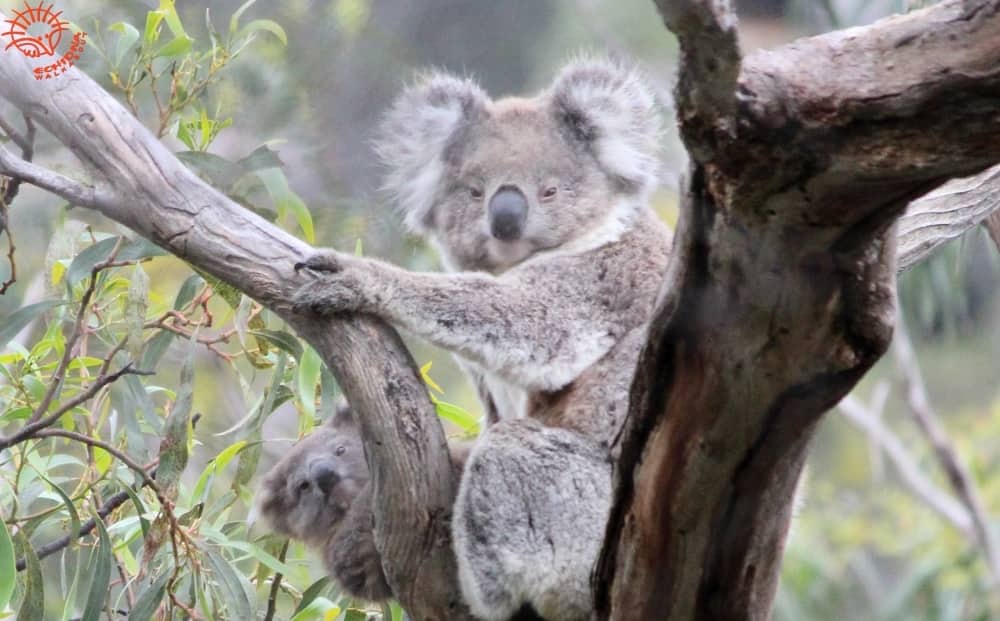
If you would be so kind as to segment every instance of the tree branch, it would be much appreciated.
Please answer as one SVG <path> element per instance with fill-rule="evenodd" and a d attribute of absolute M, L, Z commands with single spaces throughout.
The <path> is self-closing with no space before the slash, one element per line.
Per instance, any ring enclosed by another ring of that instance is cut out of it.
<path fill-rule="evenodd" d="M 893 349 L 898 366 L 902 373 L 906 390 L 906 401 L 918 427 L 927 439 L 954 492 L 966 509 L 971 519 L 971 535 L 981 548 L 995 583 L 1000 580 L 1000 559 L 990 520 L 987 514 L 972 475 L 958 455 L 954 446 L 931 405 L 915 354 L 904 325 L 899 320 Z"/>
<path fill-rule="evenodd" d="M 740 73 L 741 57 L 738 43 L 736 18 L 729 0 L 654 0 L 666 26 L 677 36 L 681 53 L 678 80 L 675 90 L 676 108 L 685 142 L 693 157 L 698 160 L 708 157 L 719 144 L 730 140 L 735 129 L 731 124 L 736 102 L 737 79 Z"/>
<path fill-rule="evenodd" d="M 461 619 L 466 615 L 456 590 L 456 571 L 450 544 L 449 520 L 455 484 L 444 434 L 412 359 L 397 334 L 385 324 L 362 316 L 329 321 L 292 314 L 287 299 L 308 280 L 294 272 L 293 265 L 313 250 L 306 244 L 231 201 L 190 172 L 121 105 L 75 67 L 57 79 L 36 82 L 24 57 L 10 53 L 0 55 L 0 91 L 14 106 L 31 115 L 79 158 L 94 181 L 93 187 L 80 184 L 3 153 L 0 165 L 5 171 L 89 207 L 130 228 L 201 269 L 242 290 L 286 319 L 325 359 L 357 413 L 370 463 L 377 502 L 376 537 L 393 591 L 414 619 Z"/>
<path fill-rule="evenodd" d="M 973 177 L 951 181 L 923 197 L 912 202 L 899 220 L 898 233 L 899 266 L 901 271 L 908 269 L 921 261 L 943 242 L 958 237 L 979 225 L 1000 217 L 996 212 L 1000 204 L 1000 166 L 995 166 Z"/>
<path fill-rule="evenodd" d="M 837 406 L 846 419 L 872 439 L 890 459 L 904 484 L 928 506 L 947 520 L 966 536 L 972 536 L 972 521 L 967 510 L 924 475 L 919 465 L 896 434 L 882 423 L 871 409 L 867 407 L 852 395 L 848 395 Z"/>
<path fill-rule="evenodd" d="M 17 157 L 0 145 L 0 173 L 49 191 L 76 205 L 94 208 L 98 203 L 107 202 L 111 197 L 100 197 L 102 190 L 96 187 L 81 183 Z"/>

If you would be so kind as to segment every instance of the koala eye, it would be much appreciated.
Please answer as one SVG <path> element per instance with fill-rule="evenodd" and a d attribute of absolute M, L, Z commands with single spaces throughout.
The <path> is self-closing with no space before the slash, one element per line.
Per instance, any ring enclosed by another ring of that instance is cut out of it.
<path fill-rule="evenodd" d="M 557 193 L 557 187 L 553 186 L 545 188 L 542 194 L 542 199 L 550 199 L 555 197 Z"/>
<path fill-rule="evenodd" d="M 335 455 L 339 456 L 343 455 L 346 450 L 346 446 L 338 446 L 335 451 Z"/>
<path fill-rule="evenodd" d="M 308 480 L 302 480 L 297 486 L 297 492 L 301 494 L 305 492 L 310 488 L 311 484 Z"/>
<path fill-rule="evenodd" d="M 478 188 L 470 188 L 470 194 L 472 198 L 478 200 L 483 198 L 483 191 Z"/>

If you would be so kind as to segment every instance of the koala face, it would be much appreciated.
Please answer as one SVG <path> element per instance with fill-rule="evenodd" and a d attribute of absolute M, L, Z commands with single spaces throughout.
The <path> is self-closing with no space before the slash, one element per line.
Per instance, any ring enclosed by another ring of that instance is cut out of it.
<path fill-rule="evenodd" d="M 263 478 L 257 501 L 258 511 L 274 530 L 291 537 L 310 542 L 325 542 L 335 533 L 352 503 L 369 479 L 369 473 L 359 432 L 354 423 L 349 409 L 344 407 L 333 417 L 311 434 L 294 445 L 291 449 Z"/>
<path fill-rule="evenodd" d="M 567 66 L 548 89 L 530 99 L 510 98 L 493 101 L 472 81 L 441 74 L 428 75 L 401 95 L 384 122 L 376 149 L 389 169 L 386 187 L 393 193 L 410 230 L 433 241 L 449 269 L 500 272 L 543 250 L 557 248 L 604 225 L 621 201 L 644 201 L 655 185 L 658 171 L 659 120 L 654 99 L 634 73 L 608 61 L 582 60 Z"/>

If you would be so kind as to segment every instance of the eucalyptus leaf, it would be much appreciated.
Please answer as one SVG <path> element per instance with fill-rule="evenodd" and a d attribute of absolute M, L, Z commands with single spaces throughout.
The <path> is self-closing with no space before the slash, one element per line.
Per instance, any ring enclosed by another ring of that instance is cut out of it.
<path fill-rule="evenodd" d="M 99 537 L 98 545 L 94 553 L 90 573 L 92 577 L 86 603 L 80 621 L 98 621 L 109 593 L 112 564 L 112 545 L 103 521 L 95 512 L 94 517 Z"/>
<path fill-rule="evenodd" d="M 62 300 L 48 300 L 24 306 L 0 321 L 0 351 L 24 328 L 43 313 L 57 306 L 64 304 Z"/>
<path fill-rule="evenodd" d="M 19 606 L 16 621 L 44 621 L 44 581 L 37 555 L 27 539 L 25 533 L 22 529 L 15 535 L 14 540 L 19 556 L 25 559 L 24 587 L 24 595 Z"/>

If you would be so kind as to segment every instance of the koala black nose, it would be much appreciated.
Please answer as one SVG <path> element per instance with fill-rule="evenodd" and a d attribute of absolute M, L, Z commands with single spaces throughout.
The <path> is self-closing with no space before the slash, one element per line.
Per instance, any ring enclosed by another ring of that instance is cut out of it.
<path fill-rule="evenodd" d="M 523 235 L 528 209 L 528 203 L 522 192 L 516 188 L 509 186 L 502 186 L 489 201 L 489 213 L 491 234 L 497 239 L 505 241 L 514 241 Z"/>
<path fill-rule="evenodd" d="M 329 493 L 339 480 L 339 476 L 333 466 L 327 463 L 321 462 L 312 466 L 310 473 L 314 484 L 325 494 Z"/>

